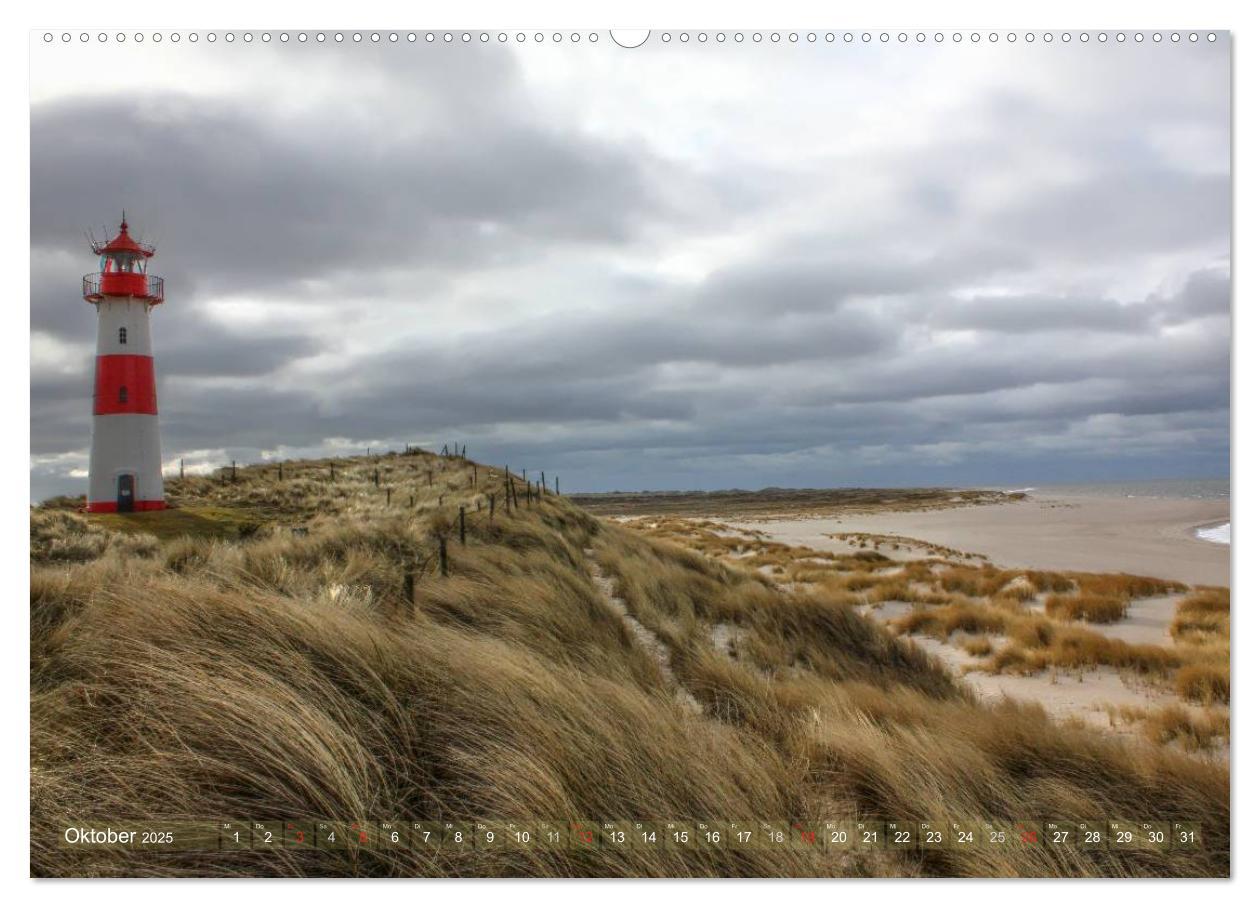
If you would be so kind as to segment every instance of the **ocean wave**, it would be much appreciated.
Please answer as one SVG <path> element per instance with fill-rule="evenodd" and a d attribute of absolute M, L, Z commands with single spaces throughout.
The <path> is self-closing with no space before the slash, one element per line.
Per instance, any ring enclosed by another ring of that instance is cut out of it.
<path fill-rule="evenodd" d="M 1231 523 L 1227 522 L 1218 526 L 1200 528 L 1196 530 L 1196 536 L 1206 541 L 1227 545 L 1231 544 Z"/>

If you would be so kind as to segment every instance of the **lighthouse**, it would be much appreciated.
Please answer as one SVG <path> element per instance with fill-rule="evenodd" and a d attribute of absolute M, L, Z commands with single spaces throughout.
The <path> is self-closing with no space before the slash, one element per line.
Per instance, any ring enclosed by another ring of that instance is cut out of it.
<path fill-rule="evenodd" d="M 123 512 L 164 509 L 163 487 L 154 364 L 149 325 L 150 310 L 164 301 L 163 280 L 148 273 L 148 264 L 155 251 L 152 246 L 137 242 L 129 234 L 125 214 L 115 237 L 105 242 L 92 242 L 92 251 L 99 256 L 99 270 L 83 277 L 83 298 L 97 308 L 98 323 L 93 404 L 93 423 L 87 507 L 88 512 Z"/>

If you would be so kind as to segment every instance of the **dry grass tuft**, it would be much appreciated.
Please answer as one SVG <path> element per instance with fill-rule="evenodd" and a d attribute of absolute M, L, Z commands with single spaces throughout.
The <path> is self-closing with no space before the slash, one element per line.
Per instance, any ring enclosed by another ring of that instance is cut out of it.
<path fill-rule="evenodd" d="M 1228 588 L 1212 587 L 1200 587 L 1179 602 L 1170 630 L 1173 637 L 1180 641 L 1191 643 L 1206 643 L 1228 641 L 1230 634 L 1230 592 Z"/>
<path fill-rule="evenodd" d="M 1117 622 L 1127 616 L 1128 603 L 1127 599 L 1093 593 L 1084 593 L 1070 596 L 1054 595 L 1047 598 L 1045 606 L 1046 615 L 1065 620 L 1082 620 L 1092 623 L 1104 624 Z"/>
<path fill-rule="evenodd" d="M 989 637 L 985 636 L 971 637 L 963 642 L 963 647 L 968 654 L 974 657 L 989 656 L 993 651 L 993 644 Z"/>
<path fill-rule="evenodd" d="M 1072 574 L 1080 590 L 1084 593 L 1123 599 L 1144 598 L 1185 591 L 1187 587 L 1182 583 L 1150 577 L 1126 574 Z"/>
<path fill-rule="evenodd" d="M 158 551 L 156 538 L 148 534 L 127 534 L 112 532 L 94 525 L 79 515 L 67 510 L 37 508 L 30 512 L 30 557 L 34 563 L 79 563 L 93 561 L 108 553 L 115 557 L 150 557 Z"/>
<path fill-rule="evenodd" d="M 1175 705 L 1153 710 L 1147 710 L 1129 707 L 1113 710 L 1113 717 L 1123 721 L 1138 724 L 1147 738 L 1157 745 L 1176 744 L 1191 752 L 1216 753 L 1230 744 L 1230 720 L 1228 711 L 1223 709 L 1194 710 Z"/>
<path fill-rule="evenodd" d="M 1191 664 L 1179 669 L 1174 680 L 1178 691 L 1185 699 L 1202 704 L 1228 704 L 1230 700 L 1230 674 L 1227 666 L 1202 664 Z"/>
<path fill-rule="evenodd" d="M 955 631 L 970 634 L 1001 634 L 1007 631 L 1009 617 L 1001 610 L 985 604 L 962 600 L 949 605 L 933 609 L 917 609 L 909 612 L 894 621 L 893 626 L 899 633 L 912 634 L 929 634 L 946 641 Z"/>

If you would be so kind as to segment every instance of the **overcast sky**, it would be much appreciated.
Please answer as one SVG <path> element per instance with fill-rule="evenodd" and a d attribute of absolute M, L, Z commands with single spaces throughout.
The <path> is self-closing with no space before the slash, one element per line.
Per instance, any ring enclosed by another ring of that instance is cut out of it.
<path fill-rule="evenodd" d="M 194 466 L 460 440 L 477 459 L 560 474 L 567 490 L 929 484 L 1019 484 L 1130 478 L 1227 476 L 1229 467 L 1230 68 L 1228 43 L 951 46 L 659 43 L 624 51 L 605 39 L 593 46 L 270 44 L 36 45 L 32 55 L 31 495 L 86 491 L 95 315 L 79 295 L 80 276 L 96 268 L 83 231 L 116 225 L 124 206 L 135 233 L 159 245 L 151 270 L 166 277 L 167 302 L 152 314 L 165 460 Z"/>

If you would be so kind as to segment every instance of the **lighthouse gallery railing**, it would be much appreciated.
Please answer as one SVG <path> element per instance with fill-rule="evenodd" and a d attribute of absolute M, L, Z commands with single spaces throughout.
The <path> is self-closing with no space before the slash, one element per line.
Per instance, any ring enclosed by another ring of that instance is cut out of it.
<path fill-rule="evenodd" d="M 83 295 L 85 299 L 94 302 L 106 295 L 128 295 L 149 300 L 154 303 L 161 303 L 164 299 L 164 282 L 161 277 L 141 274 L 113 274 L 103 275 L 97 271 L 83 276 Z M 102 278 L 105 285 L 102 290 Z"/>

